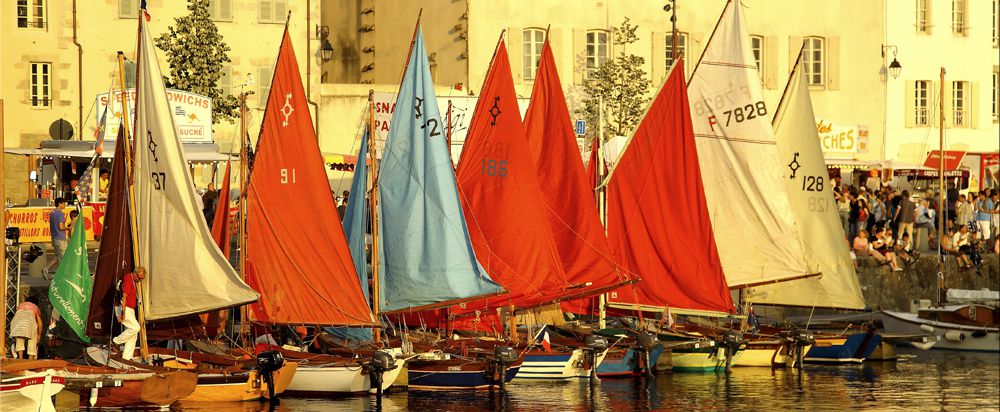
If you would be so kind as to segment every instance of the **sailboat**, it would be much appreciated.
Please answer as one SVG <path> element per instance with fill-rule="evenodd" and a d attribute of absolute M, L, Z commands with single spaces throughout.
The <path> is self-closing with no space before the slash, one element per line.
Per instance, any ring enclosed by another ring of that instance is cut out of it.
<path fill-rule="evenodd" d="M 783 169 L 792 212 L 799 226 L 803 242 L 806 263 L 810 272 L 819 272 L 821 276 L 743 289 L 742 299 L 749 304 L 817 308 L 864 310 L 865 304 L 852 260 L 845 240 L 846 236 L 841 225 L 832 191 L 827 181 L 828 174 L 816 130 L 816 123 L 809 94 L 800 51 L 781 99 L 774 113 L 773 122 L 774 132 L 780 159 L 788 164 Z M 752 341 L 736 366 L 783 366 L 790 362 L 802 362 L 801 355 L 810 351 L 812 344 L 806 339 L 811 332 L 806 332 L 797 342 L 794 337 L 801 332 L 797 330 L 792 333 Z M 824 339 L 819 345 L 829 345 Z"/>
<path fill-rule="evenodd" d="M 375 154 L 368 127 L 363 137 L 352 187 L 354 198 L 345 214 L 345 228 L 354 259 L 364 259 L 366 219 L 371 218 L 376 229 L 372 268 L 374 284 L 372 300 L 380 315 L 403 317 L 408 314 L 431 311 L 505 293 L 481 265 L 473 248 L 466 219 L 462 212 L 455 176 L 433 87 L 422 30 L 418 20 L 385 144 L 380 157 Z M 517 374 L 520 363 L 519 357 L 504 345 L 497 345 L 491 353 L 458 354 L 425 352 L 408 361 L 408 386 L 412 390 L 455 389 L 480 389 L 503 385 Z M 355 260 L 357 275 L 366 284 L 369 277 L 364 260 Z M 363 195 L 374 175 L 377 179 L 366 202 Z"/>
<path fill-rule="evenodd" d="M 268 97 L 247 190 L 246 221 L 246 279 L 261 295 L 260 301 L 249 306 L 248 317 L 253 322 L 276 325 L 350 326 L 373 327 L 375 320 L 366 302 L 336 210 L 309 110 L 290 36 L 286 24 Z M 395 358 L 395 352 L 375 352 L 371 360 L 284 350 L 280 350 L 287 359 L 302 362 L 287 389 L 291 393 L 347 393 L 386 389 L 400 371 L 403 360 Z"/>
<path fill-rule="evenodd" d="M 584 289 L 593 295 L 605 292 L 636 280 L 635 276 L 620 269 L 612 256 L 596 205 L 593 201 L 593 185 L 588 181 L 579 152 L 550 43 L 546 37 L 539 62 L 529 106 L 524 121 L 525 136 L 532 163 L 535 167 L 544 205 L 560 262 L 570 283 L 587 285 Z M 552 351 L 537 349 L 528 352 L 518 378 L 547 379 L 565 379 L 589 377 L 592 368 L 585 367 L 586 349 L 578 348 L 587 342 L 571 342 L 569 347 Z"/>
<path fill-rule="evenodd" d="M 716 317 L 728 316 L 734 310 L 713 232 L 702 181 L 703 170 L 699 163 L 684 80 L 683 57 L 673 66 L 634 134 L 627 142 L 619 159 L 605 180 L 607 188 L 607 233 L 612 253 L 625 270 L 642 275 L 642 281 L 608 293 L 609 309 L 638 313 L 658 313 L 661 320 L 680 314 Z M 726 356 L 718 347 L 699 345 L 695 348 L 671 351 L 674 369 L 714 370 L 725 362 Z M 655 355 L 648 360 L 650 367 L 658 361 Z M 652 330 L 660 332 L 659 324 Z"/>

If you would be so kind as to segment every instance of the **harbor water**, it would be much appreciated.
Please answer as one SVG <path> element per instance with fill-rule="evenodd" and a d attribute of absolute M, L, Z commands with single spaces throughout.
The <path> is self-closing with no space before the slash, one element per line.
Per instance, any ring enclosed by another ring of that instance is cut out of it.
<path fill-rule="evenodd" d="M 510 393 L 503 395 L 484 392 L 398 392 L 387 394 L 381 408 L 386 411 L 566 411 L 634 411 L 657 410 L 694 411 L 739 410 L 809 411 L 878 410 L 921 411 L 926 410 L 1000 410 L 1000 355 L 988 353 L 971 353 L 939 350 L 921 351 L 909 348 L 899 348 L 899 360 L 892 362 L 868 362 L 862 365 L 838 366 L 806 365 L 804 370 L 756 368 L 736 368 L 730 373 L 665 373 L 650 381 L 642 379 L 604 379 L 592 390 L 588 382 L 526 383 L 516 382 L 507 386 Z M 353 397 L 334 399 L 282 399 L 277 411 L 354 411 L 375 409 L 374 397 Z M 266 404 L 248 402 L 231 405 L 181 405 L 182 410 L 220 412 L 224 410 L 245 411 L 268 411 Z"/>

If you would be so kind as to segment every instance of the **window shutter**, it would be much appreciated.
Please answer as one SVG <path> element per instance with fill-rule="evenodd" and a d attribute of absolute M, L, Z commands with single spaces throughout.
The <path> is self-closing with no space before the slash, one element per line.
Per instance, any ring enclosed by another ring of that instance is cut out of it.
<path fill-rule="evenodd" d="M 650 60 L 651 64 L 651 79 L 654 89 L 658 89 L 663 82 L 665 77 L 666 65 L 665 32 L 652 32 L 651 36 L 651 56 Z"/>
<path fill-rule="evenodd" d="M 967 82 L 966 84 L 969 89 L 969 93 L 966 99 L 966 106 L 968 111 L 969 121 L 969 127 L 975 129 L 979 127 L 979 83 L 977 80 L 972 82 Z"/>
<path fill-rule="evenodd" d="M 840 59 L 839 36 L 832 36 L 826 39 L 827 47 L 827 51 L 826 55 L 827 59 L 826 66 L 827 86 L 828 90 L 840 90 L 839 67 Z"/>
<path fill-rule="evenodd" d="M 269 22 L 274 20 L 273 12 L 274 10 L 274 6 L 271 0 L 259 0 L 259 21 L 264 22 Z"/>
<path fill-rule="evenodd" d="M 284 23 L 288 15 L 288 11 L 287 0 L 273 0 L 274 6 L 274 22 Z"/>
<path fill-rule="evenodd" d="M 525 63 L 525 55 L 522 28 L 516 27 L 508 27 L 507 32 L 507 46 L 511 69 L 513 76 L 513 83 L 519 84 L 524 82 L 525 74 L 524 61 Z"/>
<path fill-rule="evenodd" d="M 218 15 L 219 20 L 229 21 L 233 20 L 232 0 L 218 0 L 215 2 L 219 3 L 219 11 Z"/>
<path fill-rule="evenodd" d="M 788 65 L 789 69 L 794 64 L 803 45 L 803 38 L 800 36 L 789 36 Z"/>
<path fill-rule="evenodd" d="M 119 16 L 122 17 L 129 18 L 136 17 L 138 13 L 137 5 L 135 0 L 119 0 Z"/>
<path fill-rule="evenodd" d="M 272 67 L 268 66 L 264 66 L 259 68 L 258 72 L 259 76 L 257 80 L 260 86 L 258 100 L 260 107 L 266 107 L 266 103 L 269 97 L 270 87 L 273 75 Z"/>
<path fill-rule="evenodd" d="M 905 126 L 907 128 L 911 128 L 916 127 L 916 120 L 915 111 L 916 107 L 915 102 L 916 99 L 915 94 L 915 82 L 911 81 L 906 83 L 904 89 L 904 98 L 903 98 L 905 110 L 904 116 Z"/>
<path fill-rule="evenodd" d="M 573 29 L 573 69 L 574 78 L 573 83 L 576 85 L 583 85 L 586 71 L 586 61 L 587 57 L 586 52 L 586 31 L 581 29 Z"/>
<path fill-rule="evenodd" d="M 932 34 L 934 21 L 933 17 L 933 11 L 932 6 L 933 0 L 926 0 L 926 15 L 925 19 L 926 23 L 926 28 L 925 33 L 929 35 Z"/>
<path fill-rule="evenodd" d="M 762 59 L 764 67 L 764 81 L 766 89 L 775 90 L 778 86 L 778 66 L 777 62 L 778 48 L 778 38 L 775 36 L 766 36 L 764 43 L 764 47 Z"/>

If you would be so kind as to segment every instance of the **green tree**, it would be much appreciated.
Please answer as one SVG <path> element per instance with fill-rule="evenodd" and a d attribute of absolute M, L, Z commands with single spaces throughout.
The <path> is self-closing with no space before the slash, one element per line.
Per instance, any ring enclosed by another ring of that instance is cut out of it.
<path fill-rule="evenodd" d="M 168 26 L 168 31 L 155 39 L 155 45 L 166 53 L 171 75 L 163 77 L 166 87 L 200 94 L 210 97 L 213 102 L 213 123 L 217 123 L 221 120 L 233 121 L 238 115 L 239 100 L 217 86 L 225 63 L 232 62 L 227 54 L 230 50 L 209 14 L 209 0 L 188 0 L 188 15 L 175 18 L 176 26 Z"/>
<path fill-rule="evenodd" d="M 620 135 L 628 135 L 632 133 L 644 114 L 649 99 L 647 96 L 651 82 L 643 68 L 645 58 L 631 54 L 626 54 L 626 46 L 636 42 L 638 38 L 636 34 L 637 26 L 631 24 L 629 18 L 625 18 L 621 26 L 613 28 L 613 45 L 621 52 L 613 59 L 607 61 L 588 76 L 584 86 L 587 96 L 583 100 L 583 107 L 576 112 L 583 116 L 589 124 L 597 125 L 599 117 L 599 102 L 603 97 L 604 105 L 604 116 L 605 138 Z"/>

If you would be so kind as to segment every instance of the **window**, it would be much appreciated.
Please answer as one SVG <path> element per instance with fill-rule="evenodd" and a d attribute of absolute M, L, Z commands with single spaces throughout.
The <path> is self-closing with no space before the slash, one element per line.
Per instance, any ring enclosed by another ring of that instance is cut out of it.
<path fill-rule="evenodd" d="M 273 67 L 269 66 L 263 66 L 258 69 L 259 78 L 258 76 L 259 90 L 258 100 L 260 107 L 264 107 L 269 97 L 270 84 L 273 76 Z"/>
<path fill-rule="evenodd" d="M 217 21 L 233 21 L 232 6 L 232 0 L 210 0 L 209 7 L 209 13 L 212 20 Z"/>
<path fill-rule="evenodd" d="M 527 80 L 533 80 L 535 76 L 541 56 L 545 37 L 545 33 L 542 29 L 529 28 L 522 31 L 523 55 L 523 78 Z"/>
<path fill-rule="evenodd" d="M 666 67 L 669 68 L 674 64 L 673 42 L 673 38 L 672 34 L 667 34 L 665 40 L 665 49 Z M 678 32 L 677 41 L 677 57 L 679 58 L 685 55 L 687 43 L 688 35 L 687 33 Z M 692 63 L 685 64 L 690 67 L 694 67 Z"/>
<path fill-rule="evenodd" d="M 952 26 L 954 34 L 966 35 L 966 0 L 952 0 Z"/>
<path fill-rule="evenodd" d="M 806 37 L 804 40 L 804 53 L 802 58 L 802 62 L 809 85 L 824 85 L 824 39 L 817 37 Z"/>
<path fill-rule="evenodd" d="M 118 12 L 119 18 L 137 18 L 138 14 L 138 0 L 118 0 Z"/>
<path fill-rule="evenodd" d="M 755 61 L 759 72 L 762 73 L 763 69 L 762 62 L 764 46 L 764 36 L 759 36 L 753 35 L 750 36 L 751 42 L 751 46 Z"/>
<path fill-rule="evenodd" d="M 45 4 L 44 0 L 17 0 L 17 26 L 21 28 L 45 28 Z"/>
<path fill-rule="evenodd" d="M 929 20 L 930 16 L 928 10 L 930 0 L 916 0 L 916 28 L 917 32 L 925 33 L 929 33 L 930 26 L 929 25 Z"/>
<path fill-rule="evenodd" d="M 608 32 L 596 30 L 586 32 L 586 67 L 588 77 L 592 74 L 601 66 L 606 62 L 608 53 Z"/>
<path fill-rule="evenodd" d="M 952 84 L 952 103 L 953 127 L 969 127 L 968 96 L 969 91 L 968 82 L 960 81 L 954 81 Z"/>
<path fill-rule="evenodd" d="M 913 113 L 915 121 L 914 124 L 917 126 L 928 126 L 930 122 L 929 112 L 930 108 L 930 103 L 929 96 L 931 85 L 931 81 L 916 81 L 914 85 L 914 105 L 913 105 L 915 112 Z"/>
<path fill-rule="evenodd" d="M 998 82 L 1000 82 L 1000 66 L 994 66 L 992 76 L 992 119 L 994 123 L 1000 122 L 1000 88 L 998 88 Z"/>
<path fill-rule="evenodd" d="M 51 102 L 51 63 L 33 63 L 30 64 L 30 89 L 31 107 L 49 107 Z"/>
<path fill-rule="evenodd" d="M 287 0 L 259 0 L 259 22 L 266 23 L 285 23 L 288 11 L 287 6 Z"/>

